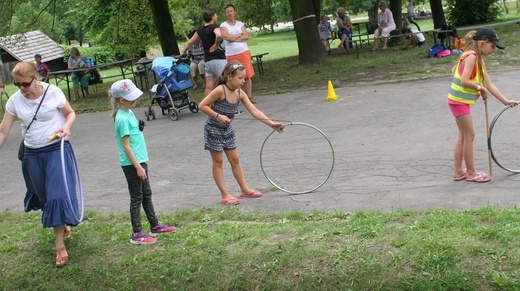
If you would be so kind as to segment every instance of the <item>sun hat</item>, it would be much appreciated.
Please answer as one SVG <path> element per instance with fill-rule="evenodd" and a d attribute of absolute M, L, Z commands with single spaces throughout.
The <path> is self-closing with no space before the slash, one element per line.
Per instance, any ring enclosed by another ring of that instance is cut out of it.
<path fill-rule="evenodd" d="M 473 40 L 486 40 L 491 42 L 495 44 L 497 48 L 501 49 L 505 49 L 505 45 L 499 41 L 498 35 L 494 29 L 490 27 L 483 27 L 479 29 L 473 37 Z"/>
<path fill-rule="evenodd" d="M 346 13 L 345 9 L 342 7 L 340 7 L 337 9 L 337 13 Z"/>
<path fill-rule="evenodd" d="M 112 97 L 117 98 L 122 98 L 128 101 L 133 101 L 139 98 L 143 93 L 132 81 L 128 79 L 123 79 L 125 80 L 120 80 L 115 82 L 111 87 L 111 91 Z"/>

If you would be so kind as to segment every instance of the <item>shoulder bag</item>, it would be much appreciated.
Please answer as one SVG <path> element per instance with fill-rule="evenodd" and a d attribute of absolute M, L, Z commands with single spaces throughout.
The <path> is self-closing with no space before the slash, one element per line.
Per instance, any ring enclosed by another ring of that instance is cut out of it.
<path fill-rule="evenodd" d="M 32 119 L 27 128 L 25 132 L 24 137 L 21 142 L 19 147 L 18 158 L 21 162 L 23 160 L 25 151 L 25 147 L 24 143 L 25 135 L 34 121 L 36 120 L 36 116 L 39 110 L 46 95 L 47 91 L 50 86 L 50 84 L 49 84 L 46 89 L 40 102 Z"/>

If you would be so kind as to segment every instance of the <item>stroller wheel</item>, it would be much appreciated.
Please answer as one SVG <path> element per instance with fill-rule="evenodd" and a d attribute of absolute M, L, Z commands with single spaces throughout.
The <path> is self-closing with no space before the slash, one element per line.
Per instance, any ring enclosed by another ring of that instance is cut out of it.
<path fill-rule="evenodd" d="M 173 121 L 177 121 L 179 117 L 179 111 L 177 109 L 173 108 L 172 108 L 169 113 L 169 118 Z"/>
<path fill-rule="evenodd" d="M 150 116 L 148 112 L 149 111 L 145 111 L 144 113 L 147 121 L 151 120 L 150 119 Z"/>
<path fill-rule="evenodd" d="M 152 108 L 151 113 L 151 115 L 154 121 L 156 118 L 155 112 Z"/>
<path fill-rule="evenodd" d="M 197 113 L 199 111 L 198 106 L 199 105 L 195 102 L 193 101 L 189 103 L 189 108 L 192 113 Z"/>

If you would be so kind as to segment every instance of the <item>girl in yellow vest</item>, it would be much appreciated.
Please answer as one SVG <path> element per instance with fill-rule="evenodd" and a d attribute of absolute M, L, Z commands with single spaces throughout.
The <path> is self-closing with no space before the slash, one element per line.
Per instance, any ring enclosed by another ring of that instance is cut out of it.
<path fill-rule="evenodd" d="M 453 71 L 455 71 L 448 98 L 448 104 L 455 118 L 459 131 L 459 135 L 455 145 L 454 154 L 454 165 L 453 180 L 456 181 L 464 180 L 472 182 L 485 182 L 490 181 L 490 177 L 486 173 L 475 170 L 473 156 L 473 141 L 475 136 L 470 106 L 473 105 L 481 95 L 485 103 L 488 95 L 492 95 L 505 105 L 517 106 L 517 101 L 506 98 L 493 83 L 487 74 L 483 58 L 494 52 L 496 48 L 502 49 L 506 47 L 499 40 L 497 34 L 493 28 L 489 27 L 484 27 L 476 31 L 471 32 L 465 37 L 472 37 L 473 41 L 466 52 L 463 53 Z M 463 169 L 463 160 L 467 169 Z"/>

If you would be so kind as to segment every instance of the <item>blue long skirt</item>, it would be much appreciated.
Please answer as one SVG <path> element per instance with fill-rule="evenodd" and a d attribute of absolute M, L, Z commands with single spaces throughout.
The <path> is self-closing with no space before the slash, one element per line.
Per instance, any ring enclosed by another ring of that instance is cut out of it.
<path fill-rule="evenodd" d="M 25 154 L 22 164 L 22 170 L 27 190 L 24 201 L 24 211 L 28 212 L 32 210 L 36 211 L 40 209 L 43 211 L 41 220 L 44 228 L 50 228 L 65 225 L 65 224 L 75 226 L 77 222 L 72 211 L 79 217 L 78 210 L 78 205 L 76 193 L 76 182 L 72 148 L 69 142 L 64 142 L 65 169 L 72 207 L 72 210 L 69 204 L 67 194 L 63 178 L 61 162 L 61 142 L 56 142 L 48 146 L 36 149 L 25 148 Z"/>

